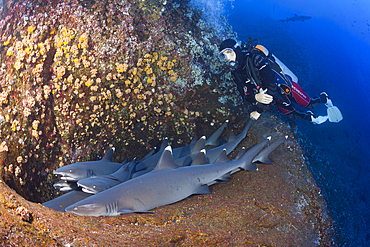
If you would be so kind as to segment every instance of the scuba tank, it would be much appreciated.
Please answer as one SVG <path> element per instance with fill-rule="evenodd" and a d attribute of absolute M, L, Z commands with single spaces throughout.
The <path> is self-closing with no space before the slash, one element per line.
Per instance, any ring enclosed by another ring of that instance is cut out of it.
<path fill-rule="evenodd" d="M 298 83 L 298 77 L 283 63 L 273 54 L 270 54 L 270 53 L 267 48 L 259 44 L 255 46 L 255 49 L 257 49 L 263 52 L 267 58 L 267 59 L 272 56 L 274 60 L 275 63 L 280 67 L 283 74 L 289 76 L 292 82 Z M 277 72 L 281 75 L 282 74 L 278 72 L 280 71 L 275 71 Z M 272 65 L 269 62 L 270 66 Z M 276 68 L 271 67 L 274 69 Z"/>
<path fill-rule="evenodd" d="M 247 42 L 243 46 L 243 50 L 247 56 L 247 63 L 249 63 L 249 67 L 250 73 L 252 80 L 257 87 L 256 93 L 262 91 L 262 88 L 260 87 L 261 83 L 253 69 L 253 64 L 251 63 L 250 54 L 256 53 L 260 55 L 265 58 L 268 63 L 270 67 L 276 74 L 276 83 L 280 91 L 279 96 L 274 99 L 279 101 L 280 97 L 284 98 L 286 102 L 290 102 L 289 96 L 292 92 L 293 87 L 292 82 L 297 83 L 298 81 L 298 77 L 283 63 L 274 55 L 266 48 L 263 46 L 258 44 L 258 39 L 252 40 L 250 37 Z"/>

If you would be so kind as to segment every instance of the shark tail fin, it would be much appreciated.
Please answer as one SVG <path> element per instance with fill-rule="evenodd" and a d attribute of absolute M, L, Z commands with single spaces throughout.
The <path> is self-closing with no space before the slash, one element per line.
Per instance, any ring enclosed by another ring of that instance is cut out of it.
<path fill-rule="evenodd" d="M 249 171 L 255 171 L 257 170 L 257 166 L 252 163 L 253 158 L 258 154 L 268 145 L 269 139 L 266 139 L 255 145 L 251 148 L 242 156 L 237 160 L 234 160 L 239 163 L 239 168 Z"/>
<path fill-rule="evenodd" d="M 282 138 L 270 145 L 257 154 L 252 161 L 252 163 L 259 162 L 265 164 L 273 164 L 273 162 L 269 157 L 270 154 L 274 151 L 283 143 L 284 143 L 287 138 L 287 136 L 284 138 Z"/>

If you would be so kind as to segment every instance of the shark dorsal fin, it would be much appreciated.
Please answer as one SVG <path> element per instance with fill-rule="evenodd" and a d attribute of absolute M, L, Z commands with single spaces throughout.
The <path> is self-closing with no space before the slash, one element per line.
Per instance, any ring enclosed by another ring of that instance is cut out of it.
<path fill-rule="evenodd" d="M 110 149 L 104 156 L 101 161 L 107 161 L 112 162 L 112 157 L 114 153 L 115 149 L 114 147 Z"/>
<path fill-rule="evenodd" d="M 197 142 L 198 141 L 198 137 L 195 135 L 191 141 L 189 145 L 195 145 Z"/>
<path fill-rule="evenodd" d="M 204 148 L 203 150 L 202 150 L 195 156 L 191 165 L 191 166 L 195 166 L 207 164 L 209 163 L 206 161 L 206 152 Z"/>
<path fill-rule="evenodd" d="M 233 131 L 231 131 L 229 138 L 228 142 L 229 141 L 230 142 L 234 140 L 235 138 L 236 140 L 236 137 Z"/>
<path fill-rule="evenodd" d="M 142 159 L 143 160 L 153 155 L 155 152 L 157 148 L 155 147 L 147 153 Z"/>
<path fill-rule="evenodd" d="M 132 158 L 128 157 L 123 161 L 122 165 L 127 163 L 131 161 L 131 159 Z M 136 159 L 136 158 L 135 157 L 135 159 Z"/>
<path fill-rule="evenodd" d="M 239 159 L 242 155 L 243 156 L 246 151 L 245 147 L 241 147 L 243 148 L 240 150 L 235 158 L 235 160 Z"/>
<path fill-rule="evenodd" d="M 179 165 L 175 163 L 175 162 L 172 155 L 172 150 L 171 146 L 167 146 L 163 152 L 154 170 L 154 172 L 164 170 L 170 169 L 174 169 L 179 168 Z"/>
<path fill-rule="evenodd" d="M 160 148 L 158 152 L 161 152 L 165 150 L 165 149 L 168 145 L 168 137 L 166 137 L 162 142 Z"/>
<path fill-rule="evenodd" d="M 134 168 L 136 164 L 136 159 L 135 157 L 132 161 L 125 164 L 119 169 L 114 173 L 112 174 L 110 174 L 118 180 L 118 181 L 123 182 L 131 178 L 132 173 Z"/>
<path fill-rule="evenodd" d="M 217 159 L 214 163 L 215 164 L 220 164 L 230 162 L 230 160 L 227 156 L 226 151 L 226 149 L 223 149 L 223 150 Z"/>
<path fill-rule="evenodd" d="M 192 151 L 192 154 L 196 154 L 200 152 L 201 150 L 205 149 L 205 141 L 206 137 L 204 136 L 202 136 L 197 142 L 194 147 Z"/>

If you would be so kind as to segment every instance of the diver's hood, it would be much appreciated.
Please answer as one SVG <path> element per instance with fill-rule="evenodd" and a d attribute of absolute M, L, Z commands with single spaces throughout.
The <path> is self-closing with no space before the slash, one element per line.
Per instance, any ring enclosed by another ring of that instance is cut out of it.
<path fill-rule="evenodd" d="M 221 44 L 219 48 L 219 50 L 221 53 L 224 49 L 229 48 L 233 49 L 235 52 L 238 47 L 240 48 L 240 43 L 235 41 L 236 40 L 231 39 L 228 39 L 224 40 Z"/>
<path fill-rule="evenodd" d="M 238 42 L 233 39 L 225 39 L 221 44 L 219 48 L 220 53 L 221 53 L 226 49 L 232 49 L 236 54 L 236 61 L 238 61 L 239 65 L 245 64 L 244 63 L 244 56 L 243 56 L 240 42 Z"/>

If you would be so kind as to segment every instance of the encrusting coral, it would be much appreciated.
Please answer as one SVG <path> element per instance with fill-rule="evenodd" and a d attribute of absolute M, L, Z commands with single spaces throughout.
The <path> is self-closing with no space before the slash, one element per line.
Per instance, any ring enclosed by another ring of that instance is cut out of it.
<path fill-rule="evenodd" d="M 9 1 L 6 15 L 0 23 L 1 37 L 0 102 L 1 152 L 4 180 L 27 199 L 34 201 L 48 200 L 55 194 L 51 185 L 55 180 L 52 172 L 55 168 L 81 160 L 95 159 L 109 146 L 115 146 L 119 151 L 116 160 L 123 161 L 126 157 L 140 156 L 168 135 L 175 138 L 174 146 L 189 141 L 194 134 L 196 121 L 223 122 L 228 114 L 227 108 L 216 101 L 220 90 L 215 79 L 219 64 L 216 57 L 218 37 L 200 18 L 195 11 L 186 6 L 166 1 L 143 2 L 111 0 L 107 1 L 51 1 L 44 3 L 29 0 L 25 2 Z M 185 11 L 194 11 L 193 15 L 178 14 Z M 18 12 L 24 14 L 18 18 Z"/>

